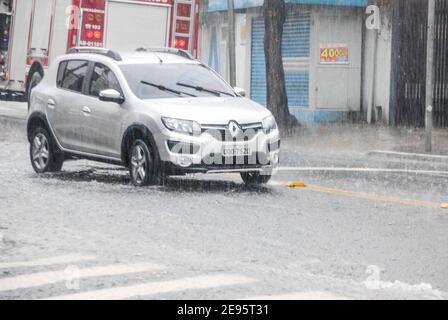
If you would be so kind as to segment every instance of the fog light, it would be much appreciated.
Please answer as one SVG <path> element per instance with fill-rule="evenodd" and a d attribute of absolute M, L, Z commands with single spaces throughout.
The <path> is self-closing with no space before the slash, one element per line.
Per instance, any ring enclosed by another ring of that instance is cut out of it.
<path fill-rule="evenodd" d="M 190 157 L 178 157 L 177 160 L 177 164 L 180 166 L 185 168 L 191 166 L 193 161 L 192 160 Z"/>

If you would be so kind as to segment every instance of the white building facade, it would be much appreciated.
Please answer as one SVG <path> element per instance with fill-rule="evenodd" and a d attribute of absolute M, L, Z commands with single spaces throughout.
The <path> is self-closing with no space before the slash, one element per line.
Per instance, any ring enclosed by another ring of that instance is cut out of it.
<path fill-rule="evenodd" d="M 287 17 L 284 27 L 282 47 L 287 90 L 290 112 L 303 122 L 340 121 L 360 114 L 362 103 L 361 95 L 362 89 L 361 81 L 363 58 L 362 50 L 366 0 L 289 0 L 287 4 Z M 245 88 L 248 97 L 266 106 L 266 80 L 264 53 L 264 22 L 261 7 L 263 0 L 247 1 L 235 0 L 237 75 L 237 86 Z M 226 0 L 210 0 L 206 16 L 201 26 L 201 59 L 228 79 L 228 50 L 227 46 L 228 30 L 226 16 Z"/>

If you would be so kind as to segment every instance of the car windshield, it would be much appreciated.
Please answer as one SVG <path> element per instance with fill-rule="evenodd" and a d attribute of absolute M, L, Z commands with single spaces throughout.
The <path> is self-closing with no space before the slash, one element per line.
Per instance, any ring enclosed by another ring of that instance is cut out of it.
<path fill-rule="evenodd" d="M 173 96 L 182 97 L 230 96 L 234 97 L 235 95 L 231 87 L 205 66 L 198 64 L 164 64 L 133 64 L 120 66 L 127 81 L 131 89 L 135 95 L 142 99 L 172 98 Z"/>

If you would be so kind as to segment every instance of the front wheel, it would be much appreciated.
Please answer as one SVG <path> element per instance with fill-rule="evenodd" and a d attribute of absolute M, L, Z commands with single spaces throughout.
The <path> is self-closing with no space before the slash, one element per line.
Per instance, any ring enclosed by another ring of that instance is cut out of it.
<path fill-rule="evenodd" d="M 272 176 L 270 175 L 266 175 L 262 174 L 259 172 L 241 172 L 241 177 L 245 184 L 248 185 L 256 185 L 267 184 L 270 180 Z"/>
<path fill-rule="evenodd" d="M 134 185 L 138 187 L 152 185 L 157 183 L 157 174 L 155 169 L 154 154 L 149 143 L 141 139 L 137 139 L 132 145 L 129 151 L 129 168 L 131 180 Z"/>
<path fill-rule="evenodd" d="M 30 158 L 32 166 L 36 173 L 55 172 L 60 171 L 63 165 L 63 156 L 58 151 L 51 139 L 47 131 L 43 128 L 37 128 L 34 132 L 32 136 L 30 148 Z"/>

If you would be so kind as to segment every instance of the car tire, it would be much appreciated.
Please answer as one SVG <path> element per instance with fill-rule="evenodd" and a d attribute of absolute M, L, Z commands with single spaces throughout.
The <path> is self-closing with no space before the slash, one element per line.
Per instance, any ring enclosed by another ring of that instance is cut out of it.
<path fill-rule="evenodd" d="M 259 172 L 241 172 L 240 174 L 243 181 L 246 185 L 258 185 L 267 184 L 270 180 L 272 176 L 270 175 L 264 175 Z"/>
<path fill-rule="evenodd" d="M 57 172 L 61 170 L 63 165 L 64 160 L 63 156 L 56 146 L 53 140 L 46 129 L 42 128 L 36 128 L 31 136 L 30 151 L 30 160 L 33 168 L 35 172 L 39 174 L 47 172 Z"/>
<path fill-rule="evenodd" d="M 31 93 L 32 89 L 38 85 L 41 81 L 43 78 L 43 76 L 39 73 L 41 72 L 35 71 L 31 76 L 27 90 L 28 111 L 30 109 L 31 99 Z"/>
<path fill-rule="evenodd" d="M 152 148 L 150 143 L 144 139 L 136 139 L 129 149 L 129 169 L 131 180 L 134 186 L 140 187 L 145 186 L 151 185 L 158 184 L 158 174 L 156 169 L 155 158 L 155 154 Z"/>

